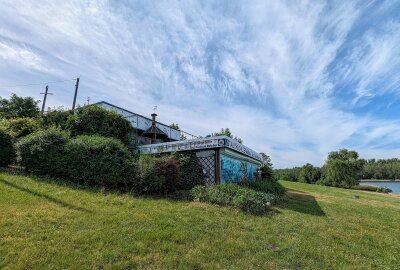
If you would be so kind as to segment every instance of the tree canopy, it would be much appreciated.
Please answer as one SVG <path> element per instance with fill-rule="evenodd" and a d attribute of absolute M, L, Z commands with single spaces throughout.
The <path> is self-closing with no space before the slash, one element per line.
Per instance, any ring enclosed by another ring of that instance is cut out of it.
<path fill-rule="evenodd" d="M 39 101 L 35 101 L 32 97 L 20 97 L 13 93 L 9 99 L 4 99 L 0 97 L 0 119 L 6 119 L 24 117 L 28 117 L 33 118 L 39 116 L 39 109 L 38 105 Z"/>
<path fill-rule="evenodd" d="M 234 137 L 229 128 L 221 128 L 221 130 L 220 132 L 216 132 L 206 136 L 206 137 L 219 136 L 226 136 L 231 138 L 239 142 L 239 143 L 243 143 L 243 140 L 241 138 L 234 136 L 236 137 Z"/>

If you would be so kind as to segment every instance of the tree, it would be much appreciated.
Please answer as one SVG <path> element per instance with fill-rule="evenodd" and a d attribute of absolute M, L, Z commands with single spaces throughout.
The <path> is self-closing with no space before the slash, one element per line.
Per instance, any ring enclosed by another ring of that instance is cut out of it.
<path fill-rule="evenodd" d="M 269 156 L 262 152 L 260 154 L 262 162 L 262 164 L 260 168 L 261 174 L 261 180 L 272 180 L 273 178 L 273 165 Z"/>
<path fill-rule="evenodd" d="M 0 97 L 0 119 L 6 119 L 22 117 L 27 117 L 34 118 L 39 115 L 39 109 L 38 105 L 39 101 L 35 101 L 32 97 L 20 97 L 15 94 L 12 94 L 9 100 Z"/>
<path fill-rule="evenodd" d="M 229 128 L 221 128 L 221 131 L 219 132 L 212 133 L 211 135 L 207 135 L 206 137 L 219 136 L 226 136 L 235 140 L 239 142 L 239 143 L 243 143 L 243 140 L 240 138 L 235 136 L 234 138 Z"/>
<path fill-rule="evenodd" d="M 321 175 L 321 171 L 320 168 L 315 167 L 311 164 L 307 163 L 307 164 L 303 166 L 300 172 L 298 181 L 300 182 L 307 183 L 315 183 L 319 180 L 320 180 Z"/>
<path fill-rule="evenodd" d="M 172 128 L 176 130 L 180 130 L 179 124 L 175 123 L 172 123 L 170 126 L 170 128 Z"/>
<path fill-rule="evenodd" d="M 328 158 L 325 164 L 324 175 L 320 182 L 324 185 L 348 188 L 358 184 L 359 175 L 362 169 L 362 162 L 360 162 L 358 153 L 355 151 L 350 151 L 346 149 L 342 149 L 340 150 L 329 153 Z"/>

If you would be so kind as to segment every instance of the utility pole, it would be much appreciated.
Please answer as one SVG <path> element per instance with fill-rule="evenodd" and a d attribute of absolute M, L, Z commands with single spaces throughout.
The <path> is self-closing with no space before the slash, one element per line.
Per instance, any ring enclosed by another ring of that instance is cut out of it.
<path fill-rule="evenodd" d="M 79 84 L 79 78 L 76 79 L 75 92 L 73 102 L 72 110 L 74 111 L 75 109 L 77 96 Z"/>
<path fill-rule="evenodd" d="M 42 106 L 41 114 L 43 115 L 44 113 L 45 107 L 47 96 L 48 95 L 52 95 L 52 93 L 48 93 L 48 88 L 49 88 L 47 84 L 45 91 L 45 93 L 39 93 L 44 95 Z"/>

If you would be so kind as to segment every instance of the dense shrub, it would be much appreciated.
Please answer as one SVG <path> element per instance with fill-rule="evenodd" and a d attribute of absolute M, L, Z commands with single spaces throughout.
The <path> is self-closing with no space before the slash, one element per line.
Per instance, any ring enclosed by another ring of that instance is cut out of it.
<path fill-rule="evenodd" d="M 25 167 L 27 171 L 34 172 L 41 174 L 56 176 L 61 176 L 65 174 L 65 161 L 64 157 L 65 153 L 65 145 L 68 141 L 68 134 L 64 132 L 54 129 L 50 129 L 48 130 L 40 131 L 31 134 L 21 139 L 17 144 L 17 150 L 21 165 Z"/>
<path fill-rule="evenodd" d="M 0 166 L 6 166 L 10 164 L 13 160 L 15 155 L 15 151 L 14 149 L 11 135 L 4 130 L 0 129 Z"/>
<path fill-rule="evenodd" d="M 33 118 L 29 118 L 25 117 L 26 118 L 13 118 L 5 120 L 0 121 L 0 128 L 2 128 L 6 130 L 14 139 L 18 139 L 25 136 L 37 131 L 39 129 L 39 125 L 37 120 Z"/>
<path fill-rule="evenodd" d="M 75 115 L 69 117 L 68 129 L 70 130 L 72 136 L 85 135 L 96 135 L 118 139 L 126 145 L 128 146 L 132 146 L 133 139 L 133 129 L 129 121 L 119 114 L 115 112 L 104 109 L 97 106 L 87 106 L 77 110 Z"/>
<path fill-rule="evenodd" d="M 220 205 L 227 206 L 232 206 L 240 209 L 245 212 L 257 215 L 263 214 L 267 212 L 271 204 L 275 199 L 275 195 L 256 191 L 247 188 L 241 187 L 235 184 L 223 184 L 217 185 L 211 187 L 197 186 L 192 189 L 191 194 L 194 200 Z"/>
<path fill-rule="evenodd" d="M 141 155 L 138 160 L 139 176 L 135 184 L 135 192 L 142 194 L 162 194 L 166 192 L 166 186 L 167 180 L 164 173 L 163 175 L 160 169 L 168 158 L 166 157 L 156 157 L 149 155 Z"/>
<path fill-rule="evenodd" d="M 252 190 L 248 189 L 243 189 L 235 196 L 233 202 L 234 206 L 240 209 L 245 212 L 255 215 L 260 215 L 266 213 L 271 203 L 274 199 L 274 196 L 267 194 L 263 192 L 256 192 Z"/>
<path fill-rule="evenodd" d="M 66 111 L 60 110 L 56 110 L 47 113 L 40 118 L 40 124 L 42 128 L 46 128 L 55 127 L 59 128 L 63 130 L 69 130 L 70 120 L 70 119 L 73 115 L 73 111 L 70 110 Z"/>
<path fill-rule="evenodd" d="M 272 181 L 254 181 L 249 183 L 249 187 L 257 191 L 261 191 L 266 193 L 270 193 L 276 195 L 277 197 L 281 197 L 285 192 L 285 189 L 279 182 L 271 180 Z"/>
<path fill-rule="evenodd" d="M 128 149 L 119 141 L 115 139 L 96 136 L 81 136 L 70 140 L 65 147 L 65 159 L 66 163 L 65 172 L 69 180 L 92 186 L 99 186 L 109 188 L 118 188 L 127 189 L 133 187 L 137 176 L 137 169 Z"/>
<path fill-rule="evenodd" d="M 175 189 L 182 190 L 189 190 L 198 185 L 204 185 L 204 177 L 202 168 L 198 161 L 198 160 L 194 152 L 179 152 L 181 153 L 176 153 L 173 157 L 178 161 L 179 165 L 179 175 L 177 184 Z"/>

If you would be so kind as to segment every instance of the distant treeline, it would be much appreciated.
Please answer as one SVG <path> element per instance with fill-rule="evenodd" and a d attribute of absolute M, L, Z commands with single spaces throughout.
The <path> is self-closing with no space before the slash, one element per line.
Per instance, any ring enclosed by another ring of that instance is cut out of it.
<path fill-rule="evenodd" d="M 400 159 L 394 158 L 392 159 L 381 159 L 377 160 L 373 159 L 365 160 L 361 160 L 363 163 L 363 167 L 362 171 L 360 175 L 360 179 L 370 179 L 389 180 L 400 179 Z"/>
<path fill-rule="evenodd" d="M 378 159 L 380 160 L 372 159 L 358 159 L 361 166 L 361 170 L 357 175 L 359 179 L 368 179 L 387 180 L 391 180 L 400 179 L 400 159 L 394 158 L 390 159 Z M 274 177 L 278 180 L 293 181 L 306 182 L 304 178 L 306 172 L 312 173 L 313 178 L 310 182 L 318 182 L 324 175 L 325 170 L 325 166 L 319 167 L 315 167 L 309 164 L 307 164 L 302 167 L 298 167 L 283 169 L 274 169 Z"/>

